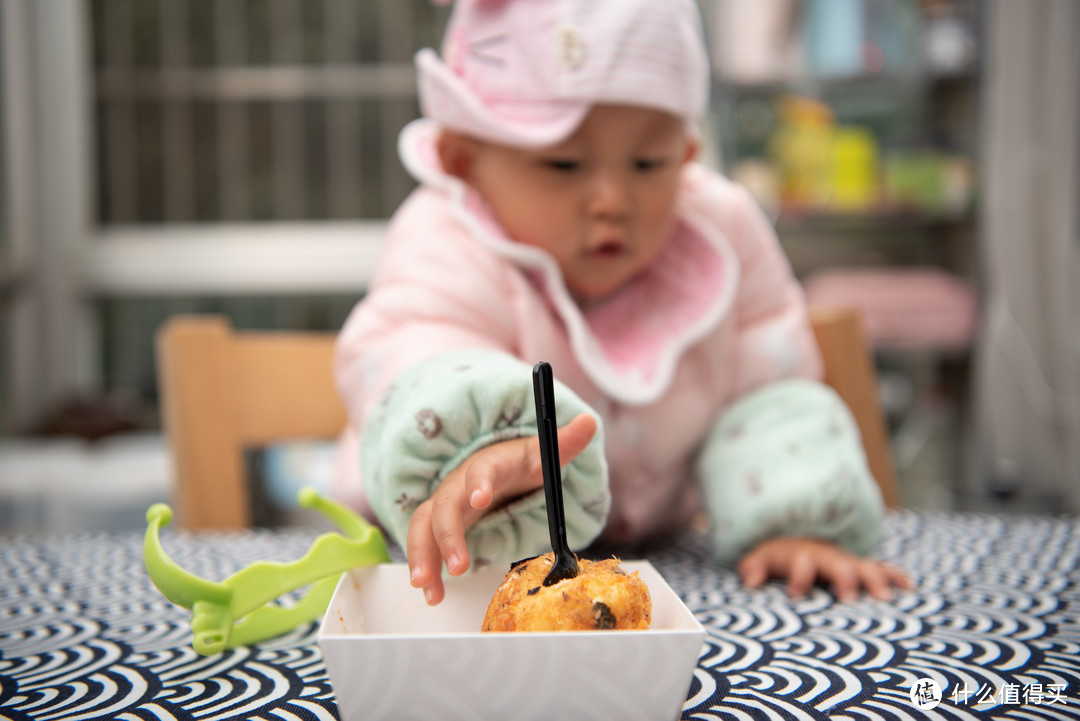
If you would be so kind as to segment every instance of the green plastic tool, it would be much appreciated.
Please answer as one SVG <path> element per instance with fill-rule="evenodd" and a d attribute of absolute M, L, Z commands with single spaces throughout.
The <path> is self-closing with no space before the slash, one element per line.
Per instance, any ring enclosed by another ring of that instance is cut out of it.
<path fill-rule="evenodd" d="M 289 563 L 257 561 L 220 582 L 207 581 L 181 568 L 164 552 L 158 532 L 172 520 L 172 508 L 159 502 L 147 510 L 148 526 L 144 541 L 144 562 L 151 581 L 168 600 L 192 611 L 193 648 L 200 654 L 211 655 L 228 648 L 249 645 L 284 633 L 319 616 L 326 610 L 341 573 L 352 568 L 390 561 L 385 538 L 377 528 L 345 507 L 321 497 L 312 488 L 303 488 L 297 496 L 302 507 L 316 510 L 337 524 L 346 535 L 329 532 L 318 537 L 304 557 Z M 279 596 L 311 583 L 305 596 L 290 607 L 268 604 Z"/>

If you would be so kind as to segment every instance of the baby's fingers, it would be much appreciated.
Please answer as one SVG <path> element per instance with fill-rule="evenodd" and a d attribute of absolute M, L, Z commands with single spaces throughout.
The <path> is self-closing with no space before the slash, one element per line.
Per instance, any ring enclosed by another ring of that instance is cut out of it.
<path fill-rule="evenodd" d="M 464 516 L 466 512 L 464 494 L 459 484 L 443 484 L 431 498 L 431 518 L 430 527 L 441 558 L 445 560 L 448 572 L 455 577 L 463 573 L 469 568 L 469 554 L 465 539 L 466 522 Z"/>
<path fill-rule="evenodd" d="M 911 591 L 914 585 L 908 575 L 900 569 L 885 563 L 872 561 L 867 563 L 868 568 L 864 569 L 864 585 L 869 593 L 875 598 L 881 600 L 891 600 L 893 596 L 893 587 Z"/>
<path fill-rule="evenodd" d="M 464 483 L 468 506 L 466 513 L 466 525 L 470 525 L 484 513 L 501 504 L 541 487 L 543 483 L 538 439 L 534 437 L 520 439 L 492 446 L 474 457 L 469 463 L 465 471 Z M 559 429 L 558 436 L 561 465 L 572 462 L 589 444 L 597 431 L 596 419 L 584 412 Z"/>
<path fill-rule="evenodd" d="M 559 428 L 558 433 L 559 460 L 562 467 L 571 462 L 587 448 L 597 431 L 597 420 L 587 413 L 581 413 L 573 418 L 570 422 Z M 527 466 L 528 488 L 538 488 L 543 486 L 542 467 L 539 440 L 538 436 L 530 441 Z"/>
<path fill-rule="evenodd" d="M 423 590 L 426 602 L 431 605 L 437 604 L 443 599 L 444 591 L 441 576 L 442 559 L 431 526 L 431 502 L 425 502 L 418 507 L 411 520 L 406 540 L 406 551 L 410 572 L 410 582 L 412 586 Z"/>
<path fill-rule="evenodd" d="M 822 570 L 822 575 L 831 582 L 835 598 L 842 602 L 853 600 L 857 597 L 861 584 L 867 581 L 867 575 L 863 573 L 858 561 L 849 557 L 844 553 L 835 558 Z"/>
<path fill-rule="evenodd" d="M 492 448 L 468 461 L 464 474 L 464 485 L 468 508 L 464 509 L 467 515 L 466 524 L 470 526 L 501 499 L 525 492 L 530 488 L 522 487 L 523 467 L 522 454 L 520 450 L 514 451 L 510 444 Z"/>
<path fill-rule="evenodd" d="M 896 587 L 905 590 L 912 590 L 915 584 L 907 573 L 901 569 L 886 563 L 878 564 L 884 572 L 889 582 Z"/>
<path fill-rule="evenodd" d="M 768 578 L 769 574 L 767 562 L 761 553 L 750 553 L 742 559 L 738 565 L 737 570 L 744 584 L 749 588 L 753 589 L 761 587 Z"/>
<path fill-rule="evenodd" d="M 787 593 L 793 598 L 800 598 L 808 594 L 816 579 L 818 570 L 813 556 L 807 552 L 798 552 L 792 560 L 788 576 Z"/>
<path fill-rule="evenodd" d="M 889 577 L 884 566 L 875 562 L 867 561 L 861 566 L 860 575 L 862 584 L 871 597 L 883 601 L 890 601 L 893 595 Z"/>
<path fill-rule="evenodd" d="M 558 432 L 558 439 L 560 454 L 560 463 L 564 466 L 572 461 L 586 449 L 597 432 L 597 423 L 594 417 L 586 413 L 581 413 L 575 417 L 568 423 L 560 428 Z"/>

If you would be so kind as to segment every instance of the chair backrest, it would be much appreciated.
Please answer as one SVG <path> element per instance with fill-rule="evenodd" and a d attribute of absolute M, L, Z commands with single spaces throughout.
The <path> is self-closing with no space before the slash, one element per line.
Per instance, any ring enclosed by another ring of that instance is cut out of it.
<path fill-rule="evenodd" d="M 160 330 L 157 339 L 157 362 L 164 426 L 173 463 L 174 481 L 173 501 L 179 524 L 187 528 L 230 528 L 251 526 L 252 510 L 244 451 L 283 440 L 335 438 L 345 426 L 346 415 L 332 378 L 333 333 L 235 332 L 221 316 L 174 316 Z"/>
<path fill-rule="evenodd" d="M 886 425 L 879 398 L 876 372 L 871 351 L 864 332 L 859 311 L 850 307 L 822 308 L 811 308 L 810 319 L 824 362 L 824 382 L 833 388 L 849 407 L 859 428 L 869 467 L 878 484 L 886 505 L 893 508 L 899 507 L 900 503 Z"/>
<path fill-rule="evenodd" d="M 346 423 L 345 411 L 332 379 L 333 334 L 266 331 L 235 331 L 222 316 L 174 316 L 160 330 L 157 339 L 157 359 L 163 419 L 174 470 L 173 502 L 179 525 L 190 529 L 247 527 L 252 523 L 252 505 L 246 472 L 245 451 L 285 440 L 336 438 Z M 825 362 L 826 380 L 850 406 L 861 431 L 871 468 L 890 507 L 898 504 L 885 427 L 878 401 L 874 370 L 855 310 L 813 311 L 812 322 Z"/>

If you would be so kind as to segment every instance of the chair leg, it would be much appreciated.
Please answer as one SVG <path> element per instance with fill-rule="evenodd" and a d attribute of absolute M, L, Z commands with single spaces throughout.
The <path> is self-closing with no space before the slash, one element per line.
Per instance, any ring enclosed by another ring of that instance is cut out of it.
<path fill-rule="evenodd" d="M 245 479 L 243 449 L 239 439 L 237 411 L 234 400 L 237 370 L 230 361 L 229 346 L 233 339 L 232 331 L 224 317 L 177 317 L 169 320 L 157 334 L 157 352 L 164 425 L 174 460 L 174 499 L 179 525 L 189 529 L 246 527 L 252 523 L 251 503 Z"/>

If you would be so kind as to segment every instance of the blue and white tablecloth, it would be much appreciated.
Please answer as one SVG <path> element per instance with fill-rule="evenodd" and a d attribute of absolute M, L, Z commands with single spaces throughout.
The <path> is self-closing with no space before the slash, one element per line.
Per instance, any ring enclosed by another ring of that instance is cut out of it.
<path fill-rule="evenodd" d="M 823 588 L 800 600 L 789 599 L 779 583 L 755 591 L 742 588 L 732 571 L 712 564 L 700 538 L 689 536 L 645 549 L 640 553 L 655 565 L 707 629 L 707 639 L 683 709 L 684 719 L 862 719 L 951 718 L 1080 719 L 1080 522 L 1076 519 L 903 511 L 889 516 L 889 538 L 879 555 L 911 571 L 919 588 L 888 603 L 866 599 L 838 605 Z M 140 533 L 0 538 L 0 719 L 336 719 L 334 695 L 315 641 L 315 623 L 257 647 L 202 658 L 190 648 L 189 613 L 168 603 L 148 581 L 142 563 Z M 304 528 L 187 535 L 167 528 L 162 539 L 170 555 L 187 570 L 219 580 L 255 560 L 294 560 L 306 551 L 317 532 Z"/>

